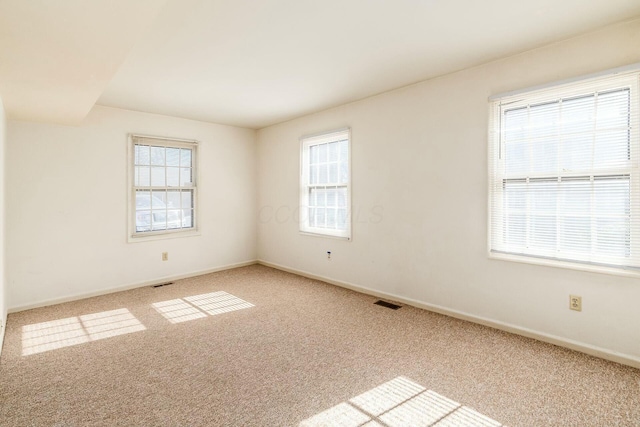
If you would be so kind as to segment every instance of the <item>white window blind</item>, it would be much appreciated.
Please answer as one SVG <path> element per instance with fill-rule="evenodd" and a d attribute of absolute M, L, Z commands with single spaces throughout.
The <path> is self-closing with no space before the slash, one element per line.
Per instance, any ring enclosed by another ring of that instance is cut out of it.
<path fill-rule="evenodd" d="M 627 72 L 591 78 L 557 86 L 496 99 L 491 102 L 490 139 L 490 231 L 489 236 L 491 252 L 634 269 L 640 268 L 640 175 L 637 163 L 640 155 L 638 72 Z"/>
<path fill-rule="evenodd" d="M 135 237 L 171 233 L 188 230 L 193 231 L 196 227 L 196 158 L 197 142 L 136 135 L 131 135 L 131 169 L 132 173 L 130 199 L 130 236 Z"/>
<path fill-rule="evenodd" d="M 346 129 L 318 135 L 301 138 L 300 217 L 300 230 L 307 233 L 326 235 L 347 238 L 351 238 L 350 209 L 350 131 Z"/>

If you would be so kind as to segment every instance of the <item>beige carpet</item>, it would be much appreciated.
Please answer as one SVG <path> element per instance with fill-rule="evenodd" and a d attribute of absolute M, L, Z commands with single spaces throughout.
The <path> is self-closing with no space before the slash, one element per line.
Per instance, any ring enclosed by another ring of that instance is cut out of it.
<path fill-rule="evenodd" d="M 640 371 L 558 347 L 406 306 L 396 311 L 373 304 L 375 298 L 257 265 L 178 281 L 172 285 L 156 288 L 148 287 L 9 315 L 3 354 L 0 360 L 0 426 L 319 426 L 502 426 L 640 426 Z"/>

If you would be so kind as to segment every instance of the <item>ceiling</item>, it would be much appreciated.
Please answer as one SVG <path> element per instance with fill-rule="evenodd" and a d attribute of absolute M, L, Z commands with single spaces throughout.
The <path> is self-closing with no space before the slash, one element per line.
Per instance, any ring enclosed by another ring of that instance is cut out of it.
<path fill-rule="evenodd" d="M 509 0 L 259 0 L 0 0 L 0 93 L 10 118 L 78 124 L 95 104 L 252 128 L 259 128 L 479 64 L 581 34 L 615 22 L 640 17 L 640 0 L 539 0 L 526 2 Z"/>

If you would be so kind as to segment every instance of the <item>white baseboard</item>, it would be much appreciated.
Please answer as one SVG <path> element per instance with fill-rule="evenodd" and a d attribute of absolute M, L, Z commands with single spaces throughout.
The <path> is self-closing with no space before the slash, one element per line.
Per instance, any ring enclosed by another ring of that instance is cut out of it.
<path fill-rule="evenodd" d="M 216 267 L 209 269 L 191 272 L 177 275 L 167 276 L 147 281 L 140 282 L 97 291 L 77 294 L 53 299 L 45 300 L 31 304 L 9 308 L 7 313 L 14 313 L 40 307 L 48 306 L 76 300 L 114 293 L 157 284 L 193 277 L 216 272 L 256 264 L 257 260 L 248 261 Z"/>
<path fill-rule="evenodd" d="M 379 291 L 362 286 L 299 270 L 259 259 L 257 263 L 262 265 L 335 285 L 380 298 L 387 299 L 430 311 L 490 327 L 574 350 L 590 355 L 640 369 L 640 358 L 584 343 L 499 321 L 466 313 L 440 306 L 389 293 Z"/>

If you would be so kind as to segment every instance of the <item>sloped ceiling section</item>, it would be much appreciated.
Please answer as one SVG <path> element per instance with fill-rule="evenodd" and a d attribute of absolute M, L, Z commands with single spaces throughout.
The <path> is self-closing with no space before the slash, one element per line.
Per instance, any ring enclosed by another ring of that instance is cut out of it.
<path fill-rule="evenodd" d="M 111 0 L 107 1 L 79 0 L 0 0 L 0 91 L 8 116 L 13 119 L 48 122 L 73 125 L 83 120 L 127 56 L 142 32 L 146 30 L 166 2 L 165 0 Z"/>
<path fill-rule="evenodd" d="M 508 56 L 615 23 L 640 17 L 640 0 L 542 0 L 530 1 L 496 0 L 37 0 L 0 0 L 0 92 L 10 118 L 73 124 L 83 119 L 94 104 L 251 128 L 259 128 Z"/>

